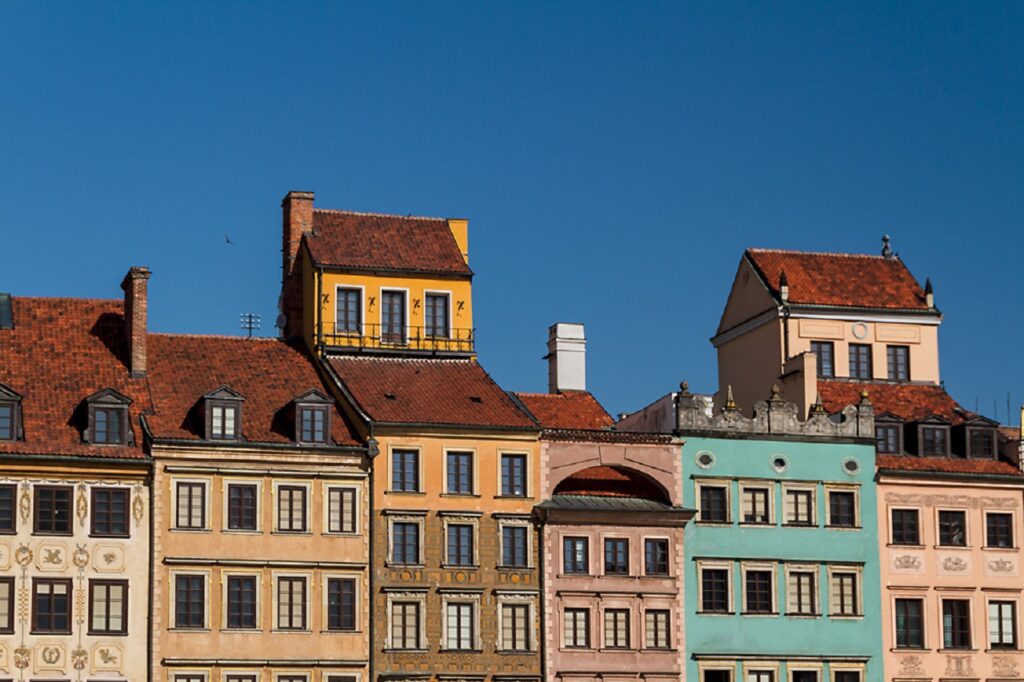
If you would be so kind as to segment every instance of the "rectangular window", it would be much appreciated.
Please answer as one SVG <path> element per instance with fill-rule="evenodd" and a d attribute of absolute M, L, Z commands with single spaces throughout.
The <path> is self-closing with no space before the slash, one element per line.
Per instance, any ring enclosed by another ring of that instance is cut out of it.
<path fill-rule="evenodd" d="M 966 546 L 966 513 L 963 511 L 943 511 L 939 510 L 939 540 L 938 544 L 941 546 L 952 546 L 961 547 Z"/>
<path fill-rule="evenodd" d="M 828 490 L 829 508 L 829 525 L 833 527 L 848 528 L 852 528 L 856 526 L 856 494 L 852 491 L 846 491 Z"/>
<path fill-rule="evenodd" d="M 14 577 L 0 577 L 0 634 L 12 634 L 14 630 L 14 604 L 15 602 Z"/>
<path fill-rule="evenodd" d="M 988 605 L 988 613 L 990 648 L 995 649 L 1017 649 L 1016 634 L 1016 603 L 1011 601 L 990 601 Z"/>
<path fill-rule="evenodd" d="M 867 344 L 859 344 L 851 343 L 849 346 L 849 375 L 851 378 L 871 380 L 872 376 L 871 345 Z"/>
<path fill-rule="evenodd" d="M 945 456 L 948 454 L 947 445 L 947 440 L 948 431 L 947 427 L 923 427 L 920 428 L 921 438 L 921 456 Z"/>
<path fill-rule="evenodd" d="M 91 534 L 98 536 L 129 537 L 128 521 L 129 491 L 123 488 L 108 488 L 94 487 L 91 492 L 92 503 Z"/>
<path fill-rule="evenodd" d="M 449 296 L 445 294 L 425 294 L 425 333 L 427 337 L 448 338 L 450 334 L 448 321 L 449 305 Z"/>
<path fill-rule="evenodd" d="M 895 599 L 896 648 L 902 648 L 919 649 L 924 648 L 924 622 L 923 615 L 924 603 L 922 599 L 908 598 Z"/>
<path fill-rule="evenodd" d="M 528 527 L 524 525 L 504 525 L 502 529 L 502 567 L 528 567 Z"/>
<path fill-rule="evenodd" d="M 409 565 L 419 564 L 419 524 L 414 522 L 395 522 L 392 527 L 392 563 L 396 564 Z"/>
<path fill-rule="evenodd" d="M 419 452 L 415 450 L 392 450 L 392 491 L 399 492 L 419 492 Z"/>
<path fill-rule="evenodd" d="M 175 579 L 175 628 L 203 628 L 205 624 L 205 577 L 198 575 L 177 575 Z"/>
<path fill-rule="evenodd" d="M 729 670 L 724 670 L 721 669 L 717 670 L 704 670 L 702 673 L 701 682 L 732 682 L 732 672 Z"/>
<path fill-rule="evenodd" d="M 128 580 L 89 580 L 89 634 L 110 635 L 127 634 L 128 606 Z"/>
<path fill-rule="evenodd" d="M 860 671 L 852 670 L 845 671 L 835 671 L 834 676 L 834 682 L 861 682 L 861 675 Z"/>
<path fill-rule="evenodd" d="M 0 533 L 8 534 L 16 532 L 16 486 L 12 485 L 0 485 Z"/>
<path fill-rule="evenodd" d="M 205 484 L 198 482 L 177 482 L 176 487 L 176 529 L 205 529 Z"/>
<path fill-rule="evenodd" d="M 15 407 L 11 402 L 0 403 L 0 440 L 5 441 L 14 440 L 15 430 L 15 424 L 14 415 Z"/>
<path fill-rule="evenodd" d="M 729 521 L 727 499 L 727 492 L 725 486 L 700 485 L 700 520 L 706 522 L 724 523 Z"/>
<path fill-rule="evenodd" d="M 233 629 L 255 629 L 257 625 L 257 580 L 255 576 L 229 576 L 227 580 L 227 627 Z"/>
<path fill-rule="evenodd" d="M 332 487 L 328 489 L 328 533 L 353 533 L 357 532 L 356 521 L 356 489 L 352 488 Z"/>
<path fill-rule="evenodd" d="M 238 407 L 235 405 L 223 404 L 213 404 L 211 407 L 211 439 L 232 440 L 237 437 L 237 423 Z"/>
<path fill-rule="evenodd" d="M 729 573 L 727 569 L 711 568 L 704 568 L 701 572 L 701 611 L 709 613 L 727 613 L 729 609 Z"/>
<path fill-rule="evenodd" d="M 785 521 L 787 525 L 808 526 L 813 524 L 814 491 L 806 489 L 786 489 L 786 498 Z"/>
<path fill-rule="evenodd" d="M 257 486 L 250 484 L 228 484 L 228 528 L 232 530 L 257 530 Z"/>
<path fill-rule="evenodd" d="M 943 649 L 971 649 L 970 611 L 970 600 L 949 599 L 942 602 Z"/>
<path fill-rule="evenodd" d="M 307 528 L 307 489 L 302 486 L 290 486 L 282 485 L 277 488 L 278 496 L 278 531 L 289 532 L 305 532 Z"/>
<path fill-rule="evenodd" d="M 1013 515 L 1009 513 L 988 512 L 986 515 L 986 546 L 992 548 L 1012 548 L 1014 545 L 1013 530 Z"/>
<path fill-rule="evenodd" d="M 447 564 L 455 566 L 474 566 L 474 527 L 469 524 L 447 524 Z"/>
<path fill-rule="evenodd" d="M 664 539 L 645 539 L 645 575 L 669 575 L 668 556 L 669 551 L 668 540 Z"/>
<path fill-rule="evenodd" d="M 529 635 L 529 606 L 525 604 L 503 604 L 501 608 L 502 628 L 502 642 L 503 650 L 524 652 L 530 650 Z"/>
<path fill-rule="evenodd" d="M 817 377 L 834 377 L 834 346 L 833 342 L 821 341 L 811 341 L 811 351 L 816 353 Z"/>
<path fill-rule="evenodd" d="M 896 381 L 905 381 L 909 380 L 909 346 L 889 345 L 887 348 L 888 372 L 888 379 Z"/>
<path fill-rule="evenodd" d="M 768 570 L 746 570 L 744 575 L 746 591 L 746 613 L 756 614 L 761 613 L 772 613 L 773 608 L 772 591 L 772 572 Z"/>
<path fill-rule="evenodd" d="M 473 613 L 474 607 L 472 603 L 448 603 L 446 616 L 447 622 L 447 648 L 451 650 L 471 650 L 475 648 L 475 633 Z"/>
<path fill-rule="evenodd" d="M 919 524 L 919 514 L 918 510 L 912 509 L 891 509 L 892 527 L 892 543 L 896 545 L 920 545 Z"/>
<path fill-rule="evenodd" d="M 354 288 L 338 288 L 336 295 L 336 312 L 335 331 L 339 334 L 360 334 L 362 326 L 360 301 L 361 297 L 361 290 Z"/>
<path fill-rule="evenodd" d="M 93 441 L 98 444 L 121 444 L 124 440 L 122 431 L 124 408 L 109 408 L 93 407 L 94 424 Z"/>
<path fill-rule="evenodd" d="M 307 444 L 327 444 L 327 426 L 328 416 L 327 407 L 299 407 L 300 435 L 300 442 Z"/>
<path fill-rule="evenodd" d="M 994 430 L 986 428 L 968 428 L 970 436 L 970 457 L 977 457 L 992 458 L 995 454 L 995 445 Z"/>
<path fill-rule="evenodd" d="M 71 521 L 72 487 L 43 486 L 34 486 L 35 508 L 34 532 L 38 534 L 67 535 L 72 534 Z"/>
<path fill-rule="evenodd" d="M 876 424 L 875 428 L 876 434 L 876 449 L 879 454 L 900 454 L 901 450 L 900 445 L 900 426 L 893 424 Z"/>
<path fill-rule="evenodd" d="M 774 673 L 773 671 L 759 670 L 749 670 L 747 673 L 747 682 L 775 682 Z"/>
<path fill-rule="evenodd" d="M 32 626 L 31 630 L 33 634 L 71 634 L 71 607 L 72 581 L 68 579 L 33 579 Z"/>
<path fill-rule="evenodd" d="M 306 609 L 306 579 L 302 577 L 279 577 L 277 581 L 278 606 L 277 621 L 277 627 L 281 630 L 305 630 L 307 626 Z"/>
<path fill-rule="evenodd" d="M 628 575 L 629 571 L 628 548 L 628 539 L 620 538 L 606 538 L 604 542 L 605 558 L 605 563 L 604 570 L 605 574 L 609 574 Z"/>
<path fill-rule="evenodd" d="M 567 574 L 589 574 L 589 542 L 587 537 L 565 537 L 563 540 L 563 571 Z"/>
<path fill-rule="evenodd" d="M 812 571 L 801 571 L 793 570 L 788 573 L 787 588 L 787 612 L 791 615 L 816 615 L 817 611 L 816 597 L 817 593 L 816 580 L 816 573 Z"/>
<path fill-rule="evenodd" d="M 590 648 L 590 610 L 586 608 L 566 608 L 563 613 L 564 623 L 564 640 L 566 648 Z"/>
<path fill-rule="evenodd" d="M 327 582 L 327 629 L 333 631 L 356 631 L 355 579 L 329 578 Z"/>
<path fill-rule="evenodd" d="M 525 497 L 527 493 L 526 468 L 526 456 L 521 454 L 502 454 L 501 459 L 501 487 L 503 496 Z"/>
<path fill-rule="evenodd" d="M 447 494 L 453 494 L 468 495 L 473 494 L 473 452 L 447 452 Z"/>
<path fill-rule="evenodd" d="M 177 674 L 173 677 L 175 682 L 206 682 L 206 679 L 204 675 Z"/>
<path fill-rule="evenodd" d="M 832 616 L 855 616 L 860 615 L 859 606 L 859 574 L 854 572 L 846 572 L 834 571 L 831 576 L 831 600 L 830 611 Z"/>
<path fill-rule="evenodd" d="M 615 648 L 628 649 L 630 645 L 629 610 L 623 609 L 606 609 L 604 612 L 604 647 L 610 649 Z"/>
<path fill-rule="evenodd" d="M 420 604 L 416 602 L 393 602 L 391 608 L 391 648 L 398 650 L 416 650 L 420 648 Z"/>
<path fill-rule="evenodd" d="M 404 345 L 406 341 L 405 328 L 405 293 L 397 291 L 381 291 L 381 334 L 383 344 Z"/>
<path fill-rule="evenodd" d="M 645 611 L 645 648 L 652 649 L 668 649 L 671 647 L 670 624 L 670 611 L 666 610 L 660 610 L 650 609 Z"/>
<path fill-rule="evenodd" d="M 753 524 L 766 524 L 770 523 L 769 501 L 769 489 L 765 488 L 749 487 L 743 487 L 741 492 L 742 500 L 742 511 L 744 523 Z"/>
<path fill-rule="evenodd" d="M 817 671 L 809 670 L 796 670 L 792 672 L 792 682 L 819 682 L 819 674 Z"/>

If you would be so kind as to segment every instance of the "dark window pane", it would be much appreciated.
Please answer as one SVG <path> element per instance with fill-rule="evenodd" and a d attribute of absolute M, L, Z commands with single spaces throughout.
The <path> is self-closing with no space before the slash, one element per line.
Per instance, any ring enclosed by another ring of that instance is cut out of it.
<path fill-rule="evenodd" d="M 181 575 L 175 577 L 175 628 L 202 628 L 205 624 L 205 589 L 203 576 Z"/>
<path fill-rule="evenodd" d="M 229 576 L 228 583 L 227 618 L 229 628 L 250 629 L 256 628 L 257 623 L 256 614 L 256 578 L 252 576 Z"/>
<path fill-rule="evenodd" d="M 446 527 L 448 532 L 447 543 L 447 564 L 457 566 L 470 566 L 474 564 L 473 537 L 473 526 L 466 524 L 450 524 Z"/>
<path fill-rule="evenodd" d="M 966 546 L 966 513 L 962 511 L 939 511 L 939 544 L 945 546 Z"/>
<path fill-rule="evenodd" d="M 629 571 L 628 548 L 628 540 L 621 538 L 606 538 L 604 542 L 605 558 L 605 566 L 604 570 L 605 574 L 613 574 L 626 575 Z"/>
<path fill-rule="evenodd" d="M 336 311 L 336 333 L 359 333 L 361 329 L 360 289 L 351 289 L 339 288 L 337 292 Z"/>
<path fill-rule="evenodd" d="M 986 547 L 1010 548 L 1014 546 L 1013 529 L 1013 516 L 1009 513 L 999 513 L 991 512 L 986 514 Z"/>
<path fill-rule="evenodd" d="M 947 649 L 971 649 L 970 612 L 970 600 L 944 600 L 942 604 L 943 632 L 943 647 Z"/>
<path fill-rule="evenodd" d="M 947 441 L 948 429 L 945 427 L 921 427 L 921 455 L 928 456 L 945 456 L 947 453 Z"/>
<path fill-rule="evenodd" d="M 452 494 L 473 494 L 473 455 L 469 452 L 447 452 L 447 493 Z"/>
<path fill-rule="evenodd" d="M 896 648 L 923 648 L 924 644 L 923 629 L 923 601 L 919 599 L 895 599 L 896 634 Z"/>
<path fill-rule="evenodd" d="M 854 527 L 856 523 L 856 500 L 854 492 L 844 491 L 829 491 L 829 525 L 835 527 Z"/>
<path fill-rule="evenodd" d="M 904 381 L 909 380 L 909 346 L 895 346 L 891 345 L 887 347 L 888 371 L 888 379 L 893 380 Z"/>
<path fill-rule="evenodd" d="M 904 545 L 920 545 L 918 511 L 906 509 L 895 509 L 891 511 L 892 521 L 892 540 L 893 544 Z"/>
<path fill-rule="evenodd" d="M 37 534 L 71 534 L 71 507 L 72 489 L 68 487 L 35 486 L 34 490 L 35 502 L 35 518 L 34 529 Z"/>
<path fill-rule="evenodd" d="M 726 522 L 728 521 L 726 488 L 719 486 L 702 485 L 700 488 L 700 520 L 712 522 Z"/>
<path fill-rule="evenodd" d="M 0 485 L 0 533 L 12 533 L 16 531 L 16 486 L 12 485 Z"/>
<path fill-rule="evenodd" d="M 71 633 L 71 609 L 72 581 L 63 579 L 34 579 L 33 587 L 32 633 Z"/>
<path fill-rule="evenodd" d="M 13 403 L 0 403 L 0 440 L 13 440 L 15 436 L 15 420 L 14 422 L 15 408 Z"/>
<path fill-rule="evenodd" d="M 885 454 L 900 454 L 900 426 L 891 424 L 876 424 L 876 448 L 878 453 Z"/>
<path fill-rule="evenodd" d="M 526 455 L 501 455 L 501 475 L 502 495 L 509 496 L 523 497 L 527 496 L 526 473 Z"/>
<path fill-rule="evenodd" d="M 645 539 L 645 575 L 668 575 L 668 541 L 664 539 Z"/>
<path fill-rule="evenodd" d="M 502 565 L 508 567 L 526 567 L 528 563 L 527 553 L 528 533 L 528 527 L 519 525 L 507 525 L 502 527 Z"/>
<path fill-rule="evenodd" d="M 832 342 L 818 341 L 811 341 L 811 351 L 816 354 L 817 373 L 819 377 L 834 377 L 834 345 Z"/>
<path fill-rule="evenodd" d="M 419 452 L 414 450 L 393 450 L 392 455 L 392 490 L 399 492 L 419 492 Z"/>
<path fill-rule="evenodd" d="M 993 457 L 995 453 L 994 436 L 994 430 L 986 428 L 969 428 L 970 436 L 970 457 Z"/>
<path fill-rule="evenodd" d="M 253 485 L 228 484 L 228 528 L 235 530 L 257 530 L 257 486 Z"/>
<path fill-rule="evenodd" d="M 747 570 L 745 574 L 746 596 L 746 612 L 751 613 L 772 613 L 772 575 L 770 571 Z"/>
<path fill-rule="evenodd" d="M 128 537 L 128 520 L 129 490 L 120 488 L 92 488 L 92 533 L 95 535 Z"/>
<path fill-rule="evenodd" d="M 724 569 L 710 569 L 704 568 L 701 573 L 702 588 L 701 601 L 701 610 L 705 612 L 716 612 L 723 613 L 728 611 L 729 607 L 728 594 L 728 571 Z"/>
<path fill-rule="evenodd" d="M 568 537 L 563 539 L 563 569 L 565 573 L 584 574 L 589 573 L 589 543 L 587 538 L 581 537 Z"/>
<path fill-rule="evenodd" d="M 851 343 L 849 346 L 849 375 L 851 378 L 864 379 L 872 379 L 871 345 L 866 344 L 855 344 Z"/>
<path fill-rule="evenodd" d="M 392 529 L 392 562 L 398 564 L 419 564 L 419 524 L 410 522 L 394 522 Z"/>
<path fill-rule="evenodd" d="M 428 337 L 438 337 L 447 338 L 449 334 L 448 322 L 449 300 L 448 295 L 428 294 L 425 297 L 426 306 L 425 315 L 425 332 Z"/>
<path fill-rule="evenodd" d="M 351 579 L 340 579 L 330 578 L 328 582 L 328 630 L 354 631 L 356 627 L 355 622 L 355 581 Z"/>
<path fill-rule="evenodd" d="M 103 444 L 119 444 L 123 442 L 123 436 L 122 431 L 124 410 L 120 408 L 106 408 L 94 407 L 94 425 L 93 442 Z"/>
<path fill-rule="evenodd" d="M 327 412 L 326 408 L 320 407 L 302 407 L 300 410 L 300 438 L 303 443 L 323 444 L 327 442 L 326 430 Z"/>
<path fill-rule="evenodd" d="M 382 291 L 381 311 L 382 343 L 401 345 L 405 344 L 405 292 Z"/>

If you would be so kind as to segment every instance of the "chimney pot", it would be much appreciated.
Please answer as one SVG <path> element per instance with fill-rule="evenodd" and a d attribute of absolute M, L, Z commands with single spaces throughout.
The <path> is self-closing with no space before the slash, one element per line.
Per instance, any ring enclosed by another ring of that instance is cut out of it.
<path fill-rule="evenodd" d="M 549 327 L 548 352 L 546 358 L 548 362 L 549 392 L 553 394 L 565 391 L 586 391 L 586 343 L 584 325 L 576 323 L 557 323 Z"/>
<path fill-rule="evenodd" d="M 128 365 L 130 376 L 137 378 L 145 376 L 147 369 L 148 282 L 151 275 L 149 268 L 142 266 L 132 266 L 121 283 L 124 294 L 124 311 L 125 337 L 128 348 Z"/>

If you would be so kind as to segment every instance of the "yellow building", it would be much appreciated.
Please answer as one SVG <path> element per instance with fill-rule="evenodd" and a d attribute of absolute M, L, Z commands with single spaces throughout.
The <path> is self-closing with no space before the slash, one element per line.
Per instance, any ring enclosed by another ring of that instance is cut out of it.
<path fill-rule="evenodd" d="M 515 681 L 540 679 L 541 617 L 538 540 L 530 514 L 539 494 L 538 426 L 476 363 L 466 221 L 381 215 L 314 209 L 312 193 L 291 192 L 284 200 L 282 326 L 287 336 L 301 337 L 319 354 L 340 405 L 370 449 L 373 520 L 371 654 L 373 680 L 434 680 Z"/>

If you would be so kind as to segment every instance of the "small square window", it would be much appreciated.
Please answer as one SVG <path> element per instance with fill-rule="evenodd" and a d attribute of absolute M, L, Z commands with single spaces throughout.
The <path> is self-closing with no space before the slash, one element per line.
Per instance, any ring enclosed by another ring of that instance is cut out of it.
<path fill-rule="evenodd" d="M 948 453 L 948 427 L 936 427 L 920 426 L 921 449 L 920 454 L 923 456 L 946 456 Z"/>
<path fill-rule="evenodd" d="M 966 513 L 963 511 L 951 511 L 939 510 L 939 540 L 938 544 L 942 546 L 950 546 L 963 547 L 967 545 L 966 530 Z"/>
<path fill-rule="evenodd" d="M 210 432 L 210 438 L 217 440 L 233 440 L 237 439 L 238 433 L 237 429 L 238 425 L 238 417 L 239 407 L 233 404 L 217 403 L 213 403 L 210 408 L 211 413 Z"/>
<path fill-rule="evenodd" d="M 854 528 L 857 522 L 856 503 L 856 495 L 853 491 L 843 490 L 828 490 L 829 510 L 829 526 L 837 528 Z"/>
<path fill-rule="evenodd" d="M 969 444 L 971 457 L 990 458 L 994 457 L 995 453 L 995 433 L 993 429 L 985 428 L 968 428 L 970 436 Z"/>
<path fill-rule="evenodd" d="M 35 486 L 33 491 L 35 503 L 34 533 L 42 535 L 72 535 L 71 521 L 72 488 L 68 486 Z"/>
<path fill-rule="evenodd" d="M 129 495 L 129 490 L 124 488 L 94 487 L 91 492 L 92 501 L 91 518 L 91 533 L 95 536 L 128 537 L 129 533 L 128 519 Z"/>
<path fill-rule="evenodd" d="M 886 424 L 876 423 L 875 427 L 876 437 L 876 449 L 879 454 L 900 454 L 901 450 L 900 441 L 900 435 L 901 427 L 896 424 Z"/>

